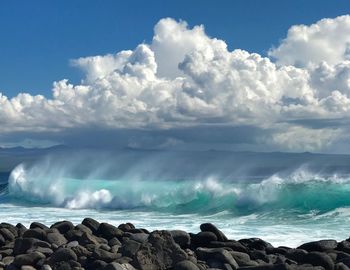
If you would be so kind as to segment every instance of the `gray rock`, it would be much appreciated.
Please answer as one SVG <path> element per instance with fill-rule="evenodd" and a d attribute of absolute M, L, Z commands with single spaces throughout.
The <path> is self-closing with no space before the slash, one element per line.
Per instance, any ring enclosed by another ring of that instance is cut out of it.
<path fill-rule="evenodd" d="M 104 261 L 108 263 L 112 262 L 113 261 L 122 256 L 121 254 L 117 253 L 110 252 L 99 248 L 97 248 L 93 251 L 92 255 L 95 259 Z"/>
<path fill-rule="evenodd" d="M 179 262 L 175 265 L 174 270 L 200 270 L 198 266 L 192 262 L 188 260 L 184 260 L 184 261 Z"/>
<path fill-rule="evenodd" d="M 73 222 L 67 221 L 59 221 L 61 222 L 57 222 L 51 226 L 51 228 L 55 228 L 62 234 L 64 234 L 75 227 L 74 226 L 72 223 Z"/>
<path fill-rule="evenodd" d="M 41 270 L 52 270 L 51 266 L 47 264 L 44 264 L 41 268 Z"/>
<path fill-rule="evenodd" d="M 46 240 L 46 232 L 42 229 L 37 227 L 37 228 L 26 230 L 23 234 L 23 238 L 35 238 L 44 241 Z"/>
<path fill-rule="evenodd" d="M 335 264 L 334 270 L 349 270 L 350 268 L 346 265 L 344 263 L 340 262 L 340 263 Z"/>
<path fill-rule="evenodd" d="M 181 248 L 187 248 L 190 244 L 190 240 L 191 240 L 190 236 L 187 232 L 180 230 L 171 230 L 170 233 L 176 243 L 180 245 Z"/>
<path fill-rule="evenodd" d="M 136 241 L 140 243 L 143 243 L 147 241 L 149 236 L 149 234 L 143 233 L 133 233 L 135 234 L 130 234 L 129 238 L 132 240 Z"/>
<path fill-rule="evenodd" d="M 209 232 L 213 232 L 217 237 L 218 241 L 225 241 L 229 240 L 227 238 L 222 231 L 221 231 L 214 225 L 210 223 L 204 223 L 200 225 L 200 228 L 202 232 L 208 231 Z"/>
<path fill-rule="evenodd" d="M 134 257 L 137 251 L 140 249 L 141 243 L 138 242 L 130 239 L 129 240 L 125 240 L 121 248 L 120 247 L 120 251 L 123 256 L 130 257 Z"/>
<path fill-rule="evenodd" d="M 135 255 L 133 259 L 133 266 L 138 269 L 145 270 L 150 270 L 165 269 L 169 268 L 174 267 L 176 263 L 188 259 L 188 255 L 175 242 L 171 235 L 169 231 L 153 231 L 150 235 L 147 243 L 142 244 L 140 248 Z"/>
<path fill-rule="evenodd" d="M 45 230 L 50 228 L 45 225 L 39 222 L 34 222 L 30 224 L 30 229 L 41 228 L 39 229 Z"/>
<path fill-rule="evenodd" d="M 108 240 L 109 240 L 115 237 L 122 237 L 122 236 L 124 232 L 116 227 L 110 224 L 106 223 L 101 223 L 98 229 L 97 233 L 100 235 L 104 238 Z"/>
<path fill-rule="evenodd" d="M 13 252 L 15 256 L 16 255 L 17 255 L 25 253 L 30 249 L 32 248 L 41 247 L 51 248 L 51 246 L 49 243 L 33 238 L 18 238 L 15 240 Z"/>
<path fill-rule="evenodd" d="M 73 250 L 69 248 L 59 248 L 51 255 L 50 260 L 51 262 L 55 263 L 63 261 L 68 261 L 70 260 L 77 261 L 77 256 Z"/>
<path fill-rule="evenodd" d="M 257 250 L 261 250 L 270 249 L 274 247 L 269 243 L 259 238 L 250 238 L 246 239 L 242 239 L 238 241 L 249 249 L 252 250 L 252 249 Z"/>
<path fill-rule="evenodd" d="M 233 269 L 235 269 L 239 268 L 239 266 L 233 257 L 230 252 L 223 248 L 197 248 L 196 251 L 197 258 L 204 261 L 208 261 L 209 259 L 213 260 L 217 260 L 221 262 L 222 264 L 227 263 L 231 265 Z"/>
<path fill-rule="evenodd" d="M 94 234 L 96 233 L 100 225 L 101 224 L 97 221 L 91 218 L 85 218 L 82 222 L 82 224 L 89 228 Z"/>
<path fill-rule="evenodd" d="M 34 266 L 26 265 L 22 265 L 21 268 L 21 270 L 36 270 L 36 268 L 32 267 Z"/>
<path fill-rule="evenodd" d="M 332 260 L 326 253 L 318 252 L 310 252 L 303 258 L 303 262 L 306 263 L 308 263 L 314 266 L 321 266 L 325 268 L 327 270 L 333 270 L 334 268 L 334 264 Z"/>
<path fill-rule="evenodd" d="M 58 247 L 68 243 L 67 239 L 62 234 L 58 232 L 56 233 L 52 232 L 54 233 L 48 233 L 46 237 L 47 242 L 51 243 L 52 244 L 56 244 Z"/>
<path fill-rule="evenodd" d="M 45 255 L 39 252 L 33 252 L 33 253 L 17 255 L 14 259 L 13 264 L 19 267 L 23 265 L 28 265 L 35 266 L 38 261 L 42 259 L 45 259 Z"/>
<path fill-rule="evenodd" d="M 310 242 L 304 244 L 297 248 L 302 249 L 303 249 L 309 252 L 312 251 L 317 251 L 322 252 L 332 250 L 336 248 L 338 244 L 336 240 L 322 240 L 318 241 Z"/>
<path fill-rule="evenodd" d="M 15 236 L 9 229 L 5 228 L 0 228 L 0 233 L 3 237 L 5 240 L 12 241 L 15 239 Z"/>
<path fill-rule="evenodd" d="M 200 232 L 194 235 L 192 241 L 195 246 L 200 247 L 209 247 L 211 242 L 213 241 L 217 241 L 218 239 L 215 233 L 214 233 L 210 231 L 202 231 L 204 232 Z"/>

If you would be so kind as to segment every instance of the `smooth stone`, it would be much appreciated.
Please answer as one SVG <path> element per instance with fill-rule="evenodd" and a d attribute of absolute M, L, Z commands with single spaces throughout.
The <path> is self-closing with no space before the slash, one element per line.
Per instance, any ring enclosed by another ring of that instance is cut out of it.
<path fill-rule="evenodd" d="M 68 261 L 70 260 L 77 261 L 77 256 L 73 250 L 69 248 L 59 248 L 51 255 L 50 260 L 55 263 L 57 262 L 64 261 Z"/>
<path fill-rule="evenodd" d="M 34 266 L 40 259 L 44 259 L 45 257 L 45 255 L 39 252 L 35 252 L 31 253 L 18 255 L 14 258 L 13 264 L 19 267 L 23 265 L 29 265 Z"/>
<path fill-rule="evenodd" d="M 226 241 L 228 240 L 224 233 L 220 230 L 214 225 L 211 223 L 204 223 L 200 225 L 200 229 L 203 233 L 204 231 L 213 232 L 217 237 L 219 242 L 220 241 Z"/>
<path fill-rule="evenodd" d="M 122 256 L 121 254 L 117 253 L 110 252 L 99 248 L 97 248 L 93 251 L 92 255 L 95 259 L 104 261 L 108 263 L 109 263 Z"/>
<path fill-rule="evenodd" d="M 89 228 L 94 234 L 96 233 L 100 225 L 100 223 L 94 219 L 90 218 L 85 218 L 82 222 L 82 224 Z"/>
<path fill-rule="evenodd" d="M 184 260 L 184 261 L 179 262 L 175 265 L 174 270 L 200 270 L 197 265 L 192 262 L 188 260 Z"/>
<path fill-rule="evenodd" d="M 51 227 L 51 228 L 55 228 L 59 230 L 58 231 L 62 234 L 64 234 L 70 230 L 74 228 L 74 226 L 72 222 L 68 221 L 61 221 L 54 223 Z"/>
<path fill-rule="evenodd" d="M 179 244 L 181 248 L 185 248 L 189 246 L 190 244 L 191 239 L 190 235 L 186 232 L 181 230 L 171 230 L 170 233 L 176 243 Z"/>
<path fill-rule="evenodd" d="M 39 222 L 34 222 L 32 223 L 31 223 L 29 228 L 32 229 L 39 228 L 43 230 L 49 229 L 49 227 L 44 224 L 43 224 Z"/>
<path fill-rule="evenodd" d="M 319 240 L 321 241 L 316 241 L 305 243 L 298 247 L 299 249 L 303 249 L 309 252 L 312 251 L 317 251 L 322 252 L 335 249 L 336 247 L 337 249 L 338 244 L 336 240 Z"/>
<path fill-rule="evenodd" d="M 60 233 L 59 232 L 55 233 L 54 232 L 52 233 L 48 233 L 46 237 L 47 242 L 48 242 L 52 244 L 56 244 L 58 247 L 63 245 L 66 244 L 67 244 L 68 240 Z"/>
<path fill-rule="evenodd" d="M 98 229 L 97 233 L 100 235 L 104 238 L 108 240 L 112 239 L 114 237 L 122 237 L 122 236 L 124 232 L 116 227 L 110 224 L 106 223 L 101 223 Z"/>
<path fill-rule="evenodd" d="M 12 241 L 15 239 L 15 236 L 9 229 L 5 228 L 0 228 L 0 233 L 3 237 L 5 240 Z"/>
<path fill-rule="evenodd" d="M 125 240 L 121 248 L 120 249 L 121 254 L 124 256 L 129 257 L 133 257 L 140 248 L 142 244 L 136 241 L 132 240 L 128 239 L 130 240 Z"/>
<path fill-rule="evenodd" d="M 273 248 L 273 246 L 269 243 L 259 238 L 250 238 L 246 239 L 242 239 L 238 241 L 249 249 L 252 250 L 252 249 L 257 250 L 263 250 Z"/>
<path fill-rule="evenodd" d="M 29 229 L 24 232 L 22 237 L 25 238 L 35 238 L 44 241 L 46 240 L 46 233 L 43 229 L 39 228 L 35 228 L 33 229 Z"/>
<path fill-rule="evenodd" d="M 239 268 L 239 266 L 233 257 L 230 252 L 223 248 L 197 248 L 196 251 L 197 258 L 201 260 L 207 261 L 208 259 L 212 259 L 220 261 L 222 263 L 227 263 L 229 264 L 235 269 Z"/>

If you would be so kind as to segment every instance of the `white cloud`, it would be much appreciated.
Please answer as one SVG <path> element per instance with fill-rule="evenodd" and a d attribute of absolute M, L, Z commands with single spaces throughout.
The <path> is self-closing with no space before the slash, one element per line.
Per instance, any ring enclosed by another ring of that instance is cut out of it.
<path fill-rule="evenodd" d="M 332 19 L 323 19 L 309 26 L 305 25 L 298 25 L 292 26 L 289 30 L 286 38 L 282 42 L 280 46 L 271 50 L 270 51 L 269 55 L 276 58 L 278 65 L 294 65 L 304 67 L 310 64 L 319 64 L 322 62 L 326 62 L 333 65 L 341 62 L 345 60 L 350 60 L 350 15 L 345 15 Z"/>
<path fill-rule="evenodd" d="M 276 59 L 277 63 L 261 55 L 240 50 L 229 51 L 225 42 L 206 35 L 203 25 L 190 29 L 184 21 L 177 22 L 169 18 L 161 20 L 154 28 L 155 33 L 151 44 L 141 44 L 132 50 L 101 56 L 86 57 L 72 60 L 72 64 L 85 72 L 85 77 L 79 85 L 72 85 L 66 80 L 54 82 L 52 99 L 22 93 L 11 99 L 0 94 L 0 122 L 2 128 L 0 133 L 50 131 L 59 132 L 66 129 L 94 128 L 99 129 L 144 129 L 159 130 L 206 125 L 215 129 L 218 125 L 231 126 L 250 125 L 272 133 L 271 138 L 264 141 L 275 147 L 299 150 L 317 150 L 328 146 L 340 133 L 342 127 L 317 129 L 293 124 L 293 120 L 308 119 L 320 119 L 349 118 L 350 102 L 350 62 L 348 58 L 350 35 L 350 16 L 344 16 L 333 19 L 322 20 L 311 26 L 293 26 L 280 46 L 270 51 L 270 55 Z M 175 142 L 179 139 L 171 138 L 170 142 Z M 280 128 L 282 122 L 284 128 L 283 133 Z M 160 144 L 164 148 L 164 139 Z"/>

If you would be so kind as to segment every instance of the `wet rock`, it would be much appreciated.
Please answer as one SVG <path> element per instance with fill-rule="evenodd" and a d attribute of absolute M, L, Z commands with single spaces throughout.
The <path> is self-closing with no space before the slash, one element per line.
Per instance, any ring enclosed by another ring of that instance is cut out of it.
<path fill-rule="evenodd" d="M 73 250 L 69 248 L 60 248 L 57 250 L 51 255 L 50 260 L 51 262 L 55 263 L 63 261 L 68 261 L 70 260 L 77 261 L 77 256 Z"/>
<path fill-rule="evenodd" d="M 13 241 L 15 238 L 15 236 L 9 229 L 5 228 L 0 228 L 0 233 L 5 240 L 9 241 Z"/>
<path fill-rule="evenodd" d="M 52 233 L 48 233 L 46 237 L 47 242 L 49 242 L 51 244 L 56 244 L 57 246 L 61 246 L 65 244 L 67 244 L 68 240 L 62 234 L 58 232 L 57 233 L 53 232 Z"/>
<path fill-rule="evenodd" d="M 100 225 L 100 223 L 94 219 L 90 218 L 85 218 L 82 222 L 82 224 L 89 228 L 93 233 L 94 234 L 96 234 L 98 229 Z"/>
<path fill-rule="evenodd" d="M 45 255 L 39 252 L 33 252 L 33 253 L 17 255 L 14 259 L 13 264 L 19 267 L 23 265 L 28 265 L 35 266 L 38 261 L 45 258 Z"/>
<path fill-rule="evenodd" d="M 22 254 L 27 252 L 27 250 L 38 247 L 42 247 L 51 248 L 50 244 L 46 242 L 33 238 L 18 238 L 15 240 L 13 252 L 15 256 L 16 255 Z"/>
<path fill-rule="evenodd" d="M 148 243 L 142 244 L 140 248 L 134 257 L 134 266 L 138 269 L 146 270 L 157 269 L 164 269 L 172 267 L 178 262 L 187 259 L 188 255 L 175 242 L 171 235 L 169 231 L 154 231 L 149 235 Z"/>
<path fill-rule="evenodd" d="M 222 231 L 221 231 L 214 225 L 210 223 L 204 223 L 200 225 L 200 228 L 202 232 L 213 232 L 217 237 L 218 241 L 225 241 L 229 240 L 227 238 Z"/>
<path fill-rule="evenodd" d="M 309 252 L 312 251 L 317 251 L 322 252 L 332 250 L 336 248 L 337 248 L 338 244 L 337 241 L 333 240 L 322 240 L 318 241 L 310 242 L 304 244 L 297 248 L 302 249 L 303 249 Z"/>
<path fill-rule="evenodd" d="M 130 239 L 131 240 L 125 240 L 123 243 L 122 247 L 120 249 L 121 254 L 124 256 L 130 257 L 134 257 L 136 253 L 139 249 L 141 245 L 142 244 L 138 242 Z"/>
<path fill-rule="evenodd" d="M 244 245 L 237 241 L 233 240 L 229 240 L 225 242 L 215 241 L 210 242 L 209 247 L 212 248 L 229 248 L 235 251 L 247 253 L 248 252 L 248 248 L 244 246 Z"/>
<path fill-rule="evenodd" d="M 237 263 L 229 251 L 223 248 L 198 248 L 196 251 L 197 258 L 204 261 L 208 261 L 209 259 L 214 260 L 216 260 L 224 264 L 225 263 L 227 263 L 236 270 L 239 267 Z"/>
<path fill-rule="evenodd" d="M 143 233 L 144 232 L 140 233 L 130 234 L 129 239 L 132 240 L 136 241 L 140 243 L 143 243 L 147 241 L 149 236 L 149 234 Z"/>
<path fill-rule="evenodd" d="M 257 250 L 264 250 L 268 248 L 273 248 L 273 246 L 269 243 L 259 238 L 250 238 L 246 239 L 242 239 L 238 241 L 249 249 L 252 250 L 252 249 Z"/>
<path fill-rule="evenodd" d="M 287 264 L 276 264 L 274 265 L 262 265 L 247 267 L 242 267 L 238 269 L 242 270 L 291 270 L 291 267 Z"/>
<path fill-rule="evenodd" d="M 74 226 L 72 222 L 68 221 L 59 221 L 61 222 L 57 222 L 52 225 L 51 228 L 55 228 L 62 234 L 64 234 L 70 230 L 74 228 Z"/>
<path fill-rule="evenodd" d="M 192 262 L 188 260 L 184 260 L 184 261 L 179 262 L 175 265 L 174 270 L 200 270 L 198 266 Z"/>
<path fill-rule="evenodd" d="M 213 241 L 217 241 L 218 239 L 215 233 L 208 231 L 204 231 L 198 233 L 193 236 L 192 241 L 193 244 L 198 247 L 209 247 L 211 242 Z"/>
<path fill-rule="evenodd" d="M 113 239 L 111 238 L 118 237 L 116 238 L 122 237 L 122 236 L 124 232 L 116 227 L 110 224 L 106 223 L 101 223 L 98 229 L 97 233 L 104 238 L 108 240 Z"/>
<path fill-rule="evenodd" d="M 185 248 L 189 247 L 191 238 L 189 234 L 187 232 L 180 230 L 171 230 L 170 233 L 176 243 L 180 245 L 181 248 Z"/>
<path fill-rule="evenodd" d="M 327 254 L 320 252 L 310 252 L 303 258 L 303 262 L 306 263 L 308 263 L 314 266 L 321 266 L 325 268 L 325 270 L 333 270 L 334 268 L 334 264 L 332 260 Z"/>
<path fill-rule="evenodd" d="M 31 223 L 29 228 L 32 229 L 38 228 L 44 230 L 46 230 L 50 228 L 45 225 L 39 222 L 34 222 L 32 223 Z"/>
<path fill-rule="evenodd" d="M 121 257 L 122 255 L 118 253 L 115 253 L 104 250 L 100 248 L 97 248 L 93 251 L 92 256 L 92 257 L 98 260 L 101 260 L 106 262 L 109 263 L 115 260 L 116 259 Z"/>
<path fill-rule="evenodd" d="M 37 228 L 33 228 L 35 229 L 30 229 L 26 230 L 23 234 L 23 238 L 35 238 L 44 241 L 46 238 L 46 233 L 43 229 Z"/>

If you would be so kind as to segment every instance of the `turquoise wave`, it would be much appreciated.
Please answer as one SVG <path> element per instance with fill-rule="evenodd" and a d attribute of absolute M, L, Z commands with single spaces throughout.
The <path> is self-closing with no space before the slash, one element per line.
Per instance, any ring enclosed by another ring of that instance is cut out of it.
<path fill-rule="evenodd" d="M 350 206 L 350 178 L 335 176 L 322 177 L 300 169 L 287 176 L 274 175 L 255 183 L 250 183 L 243 180 L 222 181 L 214 176 L 203 179 L 169 180 L 165 181 L 152 179 L 104 179 L 92 178 L 84 179 L 66 178 L 63 173 L 39 174 L 36 170 L 28 169 L 21 164 L 11 174 L 7 187 L 3 187 L 0 196 L 2 202 L 7 201 L 25 204 L 46 205 L 75 209 L 140 209 L 154 211 L 162 211 L 174 213 L 196 213 L 211 214 L 225 211 L 237 215 L 244 215 L 254 213 L 286 211 L 303 214 L 312 211 L 323 213 L 339 208 Z"/>

